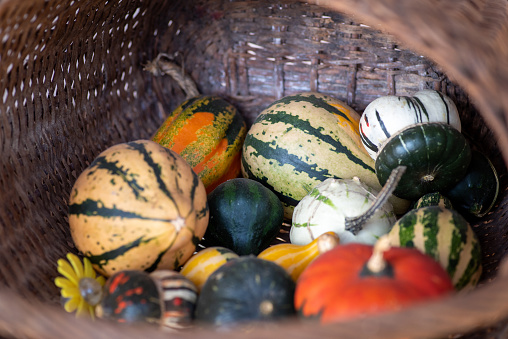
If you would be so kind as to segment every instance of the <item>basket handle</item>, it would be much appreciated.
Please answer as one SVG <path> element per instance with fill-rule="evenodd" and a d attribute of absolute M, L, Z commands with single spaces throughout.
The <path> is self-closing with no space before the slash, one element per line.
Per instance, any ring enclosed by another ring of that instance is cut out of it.
<path fill-rule="evenodd" d="M 186 73 L 182 67 L 171 61 L 172 58 L 167 54 L 163 53 L 159 53 L 154 60 L 147 62 L 144 66 L 144 70 L 149 72 L 156 76 L 167 75 L 173 78 L 178 84 L 181 88 L 186 94 L 186 100 L 197 96 L 200 94 L 197 88 L 196 84 L 190 76 Z"/>

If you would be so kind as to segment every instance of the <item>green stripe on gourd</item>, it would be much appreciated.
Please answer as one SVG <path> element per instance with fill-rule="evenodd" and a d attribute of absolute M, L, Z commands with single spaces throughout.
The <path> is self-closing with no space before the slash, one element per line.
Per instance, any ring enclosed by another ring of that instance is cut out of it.
<path fill-rule="evenodd" d="M 417 248 L 437 260 L 448 272 L 457 290 L 467 290 L 477 285 L 482 272 L 480 244 L 474 231 L 464 217 L 454 210 L 442 208 L 438 206 L 429 206 L 409 211 L 396 222 L 388 235 L 393 246 L 412 247 Z"/>
<path fill-rule="evenodd" d="M 445 196 L 438 192 L 434 192 L 432 193 L 428 193 L 419 198 L 414 204 L 412 208 L 415 209 L 428 206 L 439 206 L 443 208 L 447 208 L 449 209 L 453 208 L 451 201 Z"/>
<path fill-rule="evenodd" d="M 339 100 L 318 93 L 303 93 L 298 95 L 289 96 L 275 102 L 259 115 L 248 132 L 242 149 L 242 170 L 244 177 L 258 181 L 275 192 L 284 205 L 286 218 L 291 219 L 294 206 L 318 184 L 328 178 L 351 178 L 356 175 L 366 184 L 380 191 L 381 187 L 375 173 L 374 162 L 363 148 L 358 131 L 359 114 Z M 404 212 L 408 205 L 406 201 L 397 199 L 392 202 L 397 213 Z"/>

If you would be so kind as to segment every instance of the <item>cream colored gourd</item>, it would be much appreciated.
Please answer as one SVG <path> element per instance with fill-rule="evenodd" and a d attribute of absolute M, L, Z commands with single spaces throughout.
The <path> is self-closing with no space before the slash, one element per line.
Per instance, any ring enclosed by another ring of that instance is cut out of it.
<path fill-rule="evenodd" d="M 390 137 L 405 127 L 424 122 L 442 122 L 451 125 L 461 132 L 461 121 L 455 104 L 449 97 L 435 90 L 423 90 L 417 92 L 412 96 L 383 96 L 374 100 L 367 106 L 362 114 L 359 125 L 362 143 L 369 154 L 373 159 L 376 159 L 376 155 L 382 144 Z"/>
<path fill-rule="evenodd" d="M 269 247 L 257 255 L 259 258 L 275 262 L 286 270 L 290 274 L 294 281 L 296 281 L 305 268 L 319 255 L 335 247 L 340 243 L 340 239 L 336 233 L 332 232 L 327 232 L 322 234 L 307 245 L 299 245 L 288 243 L 277 244 Z"/>
<path fill-rule="evenodd" d="M 337 179 L 331 178 L 327 179 L 317 186 L 299 202 L 294 211 L 290 233 L 290 240 L 292 244 L 303 245 L 308 244 L 325 232 L 333 231 L 338 235 L 342 244 L 353 242 L 372 244 L 382 235 L 387 233 L 396 220 L 392 205 L 387 200 L 377 209 L 372 216 L 362 223 L 361 227 L 347 229 L 347 219 L 362 216 L 374 203 L 379 193 L 361 182 L 357 177 L 350 179 Z"/>

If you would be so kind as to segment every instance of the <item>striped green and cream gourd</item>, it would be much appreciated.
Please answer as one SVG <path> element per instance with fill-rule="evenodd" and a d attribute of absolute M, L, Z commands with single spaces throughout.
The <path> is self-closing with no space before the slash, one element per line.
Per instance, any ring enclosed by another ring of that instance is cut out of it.
<path fill-rule="evenodd" d="M 480 243 L 473 229 L 464 217 L 454 210 L 442 208 L 438 206 L 429 206 L 409 211 L 396 222 L 388 235 L 392 246 L 409 247 L 414 247 L 425 253 L 441 263 L 450 276 L 456 290 L 468 290 L 476 286 L 480 278 L 482 271 Z"/>
<path fill-rule="evenodd" d="M 257 180 L 276 193 L 284 205 L 285 218 L 291 220 L 294 208 L 302 198 L 306 195 L 318 184 L 331 177 L 349 179 L 356 175 L 362 182 L 379 191 L 381 186 L 375 174 L 374 161 L 362 145 L 358 127 L 360 115 L 340 100 L 318 93 L 308 92 L 287 96 L 274 102 L 260 113 L 247 133 L 242 149 L 242 172 L 244 177 Z M 393 205 L 396 213 L 401 214 L 407 210 L 409 202 L 392 196 L 390 201 Z"/>
<path fill-rule="evenodd" d="M 209 215 L 206 193 L 203 183 L 184 159 L 176 153 L 150 140 L 139 140 L 111 146 L 101 153 L 94 160 L 78 177 L 70 193 L 69 206 L 69 221 L 72 238 L 76 246 L 91 262 L 98 271 L 107 276 L 122 270 L 135 269 L 150 271 L 157 269 L 175 269 L 182 265 L 194 252 L 208 225 Z"/>

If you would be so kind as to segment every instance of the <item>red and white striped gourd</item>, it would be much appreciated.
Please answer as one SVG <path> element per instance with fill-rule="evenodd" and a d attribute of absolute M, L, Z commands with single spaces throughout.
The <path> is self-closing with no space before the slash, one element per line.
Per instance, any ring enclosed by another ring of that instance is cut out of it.
<path fill-rule="evenodd" d="M 428 89 L 416 92 L 413 96 L 382 96 L 372 101 L 365 109 L 361 117 L 359 125 L 361 140 L 367 152 L 375 160 L 380 147 L 388 138 L 404 128 L 418 123 L 431 122 L 439 122 L 446 123 L 461 131 L 461 123 L 457 108 L 454 102 L 447 96 L 437 91 Z"/>

